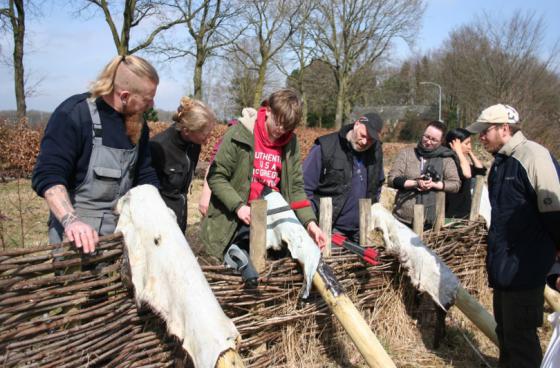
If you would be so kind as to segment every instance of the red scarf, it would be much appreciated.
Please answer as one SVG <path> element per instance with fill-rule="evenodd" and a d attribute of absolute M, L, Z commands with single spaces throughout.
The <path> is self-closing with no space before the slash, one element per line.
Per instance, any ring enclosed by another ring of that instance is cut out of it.
<path fill-rule="evenodd" d="M 289 141 L 292 137 L 292 132 L 286 133 L 276 141 L 271 141 L 266 129 L 266 108 L 260 108 L 257 113 L 257 117 L 254 128 L 254 154 L 252 178 L 250 187 L 249 202 L 260 197 L 264 188 L 267 187 L 279 192 L 279 187 L 282 164 L 281 160 L 283 148 Z"/>

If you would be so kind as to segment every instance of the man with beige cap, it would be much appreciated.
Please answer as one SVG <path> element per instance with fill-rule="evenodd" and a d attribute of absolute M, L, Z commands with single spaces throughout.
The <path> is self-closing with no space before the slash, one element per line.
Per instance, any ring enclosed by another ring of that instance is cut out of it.
<path fill-rule="evenodd" d="M 543 321 L 544 287 L 547 273 L 553 264 L 556 252 L 560 245 L 560 172 L 560 166 L 547 149 L 537 143 L 527 140 L 520 130 L 519 115 L 513 107 L 499 103 L 483 110 L 476 122 L 466 128 L 471 132 L 480 135 L 480 139 L 486 150 L 495 156 L 488 179 L 489 196 L 492 208 L 486 263 L 490 286 L 494 289 L 493 303 L 500 349 L 499 367 L 539 367 L 542 359 L 542 353 L 537 332 Z"/>

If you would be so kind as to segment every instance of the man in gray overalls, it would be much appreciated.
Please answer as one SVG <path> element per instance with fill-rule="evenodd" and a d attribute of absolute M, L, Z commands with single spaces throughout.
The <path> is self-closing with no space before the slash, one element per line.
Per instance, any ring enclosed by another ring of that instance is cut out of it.
<path fill-rule="evenodd" d="M 150 63 L 139 57 L 130 55 L 116 57 L 106 66 L 91 87 L 90 92 L 72 96 L 57 107 L 47 124 L 32 178 L 32 188 L 41 196 L 45 198 L 50 210 L 49 225 L 49 243 L 60 243 L 65 237 L 86 253 L 93 252 L 100 236 L 113 233 L 116 226 L 117 218 L 112 209 L 119 198 L 133 186 L 145 184 L 159 185 L 155 171 L 152 167 L 148 142 L 148 129 L 142 114 L 152 106 L 159 79 L 157 72 Z"/>

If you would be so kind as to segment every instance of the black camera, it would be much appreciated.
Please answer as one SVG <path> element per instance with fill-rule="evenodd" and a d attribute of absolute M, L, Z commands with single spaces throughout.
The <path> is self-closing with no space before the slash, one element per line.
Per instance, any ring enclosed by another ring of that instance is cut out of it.
<path fill-rule="evenodd" d="M 430 180 L 430 178 L 433 182 L 437 182 L 441 181 L 441 176 L 432 165 L 427 165 L 424 172 L 422 176 L 422 179 L 426 180 Z"/>

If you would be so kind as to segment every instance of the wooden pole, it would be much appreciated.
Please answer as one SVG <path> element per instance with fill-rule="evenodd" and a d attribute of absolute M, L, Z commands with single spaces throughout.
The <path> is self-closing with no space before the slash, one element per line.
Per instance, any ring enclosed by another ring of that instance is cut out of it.
<path fill-rule="evenodd" d="M 441 191 L 437 191 L 436 194 L 436 217 L 434 225 L 434 231 L 439 232 L 443 226 L 444 225 L 445 217 L 445 192 Z"/>
<path fill-rule="evenodd" d="M 359 199 L 359 235 L 360 245 L 367 246 L 368 242 L 368 235 L 370 234 L 372 221 L 371 220 L 371 199 L 367 198 Z"/>
<path fill-rule="evenodd" d="M 218 360 L 216 364 L 216 368 L 241 368 L 245 367 L 245 366 L 240 356 L 236 350 L 229 349 L 221 355 Z"/>
<path fill-rule="evenodd" d="M 545 285 L 544 295 L 546 301 L 556 312 L 560 312 L 560 293 L 559 293 L 551 288 L 547 285 Z"/>
<path fill-rule="evenodd" d="M 391 368 L 396 366 L 387 353 L 360 313 L 348 297 L 343 291 L 342 288 L 334 276 L 331 269 L 325 264 L 321 262 L 313 278 L 313 284 L 317 289 L 352 340 L 369 367 L 382 368 Z"/>
<path fill-rule="evenodd" d="M 320 200 L 319 225 L 324 232 L 327 236 L 327 244 L 323 250 L 323 257 L 331 257 L 331 252 L 332 220 L 332 197 L 321 197 Z"/>
<path fill-rule="evenodd" d="M 266 240 L 267 218 L 267 200 L 256 200 L 251 203 L 251 213 L 250 236 L 250 258 L 253 265 L 258 273 L 262 273 L 266 268 Z"/>
<path fill-rule="evenodd" d="M 497 346 L 499 346 L 498 339 L 496 333 L 496 323 L 494 317 L 489 313 L 461 286 L 459 286 L 457 292 L 455 304 L 490 340 Z"/>
<path fill-rule="evenodd" d="M 474 192 L 472 198 L 470 213 L 469 220 L 473 221 L 477 220 L 479 215 L 482 192 L 484 184 L 484 176 L 480 175 L 476 175 L 476 182 Z"/>
<path fill-rule="evenodd" d="M 424 206 L 421 204 L 415 204 L 414 207 L 413 227 L 413 231 L 418 235 L 421 240 L 423 239 L 424 225 Z"/>

